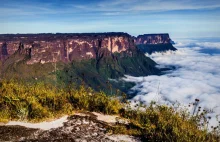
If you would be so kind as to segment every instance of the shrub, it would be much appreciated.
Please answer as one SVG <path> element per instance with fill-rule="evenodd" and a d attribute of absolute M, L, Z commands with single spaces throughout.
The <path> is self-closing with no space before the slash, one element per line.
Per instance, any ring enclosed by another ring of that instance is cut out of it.
<path fill-rule="evenodd" d="M 13 80 L 9 81 L 0 81 L 0 121 L 5 122 L 9 120 L 15 120 L 40 121 L 57 117 L 64 115 L 71 115 L 75 110 L 79 110 L 100 112 L 106 114 L 116 114 L 124 119 L 128 119 L 129 124 L 118 124 L 114 126 L 109 126 L 107 131 L 117 134 L 127 134 L 141 137 L 145 141 L 178 141 L 182 142 L 189 141 L 202 141 L 211 142 L 219 140 L 220 127 L 215 126 L 211 132 L 207 130 L 207 126 L 209 119 L 207 116 L 208 111 L 201 112 L 201 107 L 198 106 L 198 99 L 194 102 L 194 107 L 198 107 L 200 109 L 194 108 L 193 115 L 192 115 L 185 109 L 178 109 L 173 106 L 160 105 L 153 102 L 148 106 L 144 106 L 142 104 L 135 105 L 135 109 L 130 107 L 131 106 L 124 95 L 120 97 L 118 96 L 108 96 L 103 92 L 96 92 L 89 88 L 84 86 L 76 87 L 74 84 L 67 87 L 59 88 L 55 86 L 41 82 L 37 83 L 18 82 Z"/>
<path fill-rule="evenodd" d="M 122 106 L 119 100 L 115 97 L 110 97 L 106 95 L 102 92 L 95 92 L 90 88 L 86 88 L 85 86 L 81 86 L 77 88 L 73 86 L 66 88 L 57 88 L 49 84 L 41 83 L 30 84 L 22 82 L 8 81 L 0 81 L 0 113 L 1 119 L 7 120 L 13 119 L 18 120 L 18 119 L 22 120 L 37 121 L 41 121 L 45 119 L 57 117 L 61 115 L 73 113 L 73 110 L 81 110 L 101 112 L 107 114 L 117 114 Z"/>

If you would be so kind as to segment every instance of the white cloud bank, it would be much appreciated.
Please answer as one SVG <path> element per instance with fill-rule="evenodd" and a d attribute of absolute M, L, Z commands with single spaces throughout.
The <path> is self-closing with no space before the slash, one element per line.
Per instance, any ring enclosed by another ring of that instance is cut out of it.
<path fill-rule="evenodd" d="M 219 49 L 220 45 L 220 42 L 216 43 L 209 43 L 207 42 L 203 43 L 179 43 L 175 46 L 179 49 L 175 52 L 160 53 L 156 53 L 150 56 L 156 62 L 161 65 L 173 65 L 177 67 L 177 69 L 167 73 L 167 74 L 160 76 L 134 77 L 128 76 L 124 80 L 136 82 L 138 84 L 131 89 L 139 91 L 139 93 L 132 99 L 135 100 L 143 101 L 148 104 L 152 100 L 157 101 L 160 103 L 167 103 L 167 101 L 173 102 L 177 101 L 184 105 L 188 105 L 190 102 L 194 102 L 196 98 L 200 99 L 200 106 L 207 109 L 213 109 L 215 113 L 211 114 L 212 118 L 212 125 L 215 125 L 217 122 L 215 118 L 216 115 L 220 114 L 220 54 L 209 54 L 198 52 L 202 49 L 208 49 L 212 48 Z M 190 48 L 184 46 L 190 46 Z M 196 45 L 193 47 L 190 45 Z"/>

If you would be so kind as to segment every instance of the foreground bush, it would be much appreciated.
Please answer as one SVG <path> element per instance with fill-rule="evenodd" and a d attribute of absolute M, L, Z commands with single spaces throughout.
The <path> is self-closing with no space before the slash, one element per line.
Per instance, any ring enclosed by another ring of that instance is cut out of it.
<path fill-rule="evenodd" d="M 205 123 L 200 115 L 192 116 L 187 109 L 177 109 L 176 107 L 163 105 L 159 105 L 154 102 L 152 102 L 149 106 L 137 105 L 135 110 L 128 107 L 126 110 L 122 109 L 121 112 L 121 116 L 130 120 L 130 124 L 126 126 L 127 125 L 121 125 L 109 129 L 115 133 L 121 133 L 139 136 L 144 137 L 144 141 L 150 140 L 151 141 L 170 141 L 191 142 L 211 142 L 218 141 L 219 131 L 219 127 L 214 127 L 218 129 L 215 129 L 208 131 L 207 125 L 205 126 L 200 126 L 201 122 Z"/>
<path fill-rule="evenodd" d="M 77 88 L 71 87 L 59 89 L 51 85 L 42 83 L 31 84 L 27 84 L 20 82 L 20 83 L 12 81 L 8 82 L 9 81 L 2 81 L 0 84 L 0 121 L 5 121 L 13 119 L 18 120 L 41 121 L 45 119 L 58 117 L 65 114 L 69 114 L 73 113 L 73 110 L 80 110 L 95 111 L 104 113 L 109 114 L 115 114 L 119 111 L 122 106 L 118 99 L 106 96 L 103 92 L 94 92 L 89 88 L 83 87 Z"/>
<path fill-rule="evenodd" d="M 127 134 L 142 137 L 144 141 L 178 141 L 182 142 L 193 141 L 210 142 L 219 140 L 219 127 L 215 127 L 210 133 L 207 128 L 208 121 L 205 112 L 201 113 L 194 113 L 197 115 L 192 115 L 186 110 L 177 110 L 176 107 L 171 106 L 159 105 L 153 102 L 148 106 L 144 106 L 140 103 L 131 109 L 130 104 L 126 101 L 125 96 L 123 96 L 120 103 L 119 97 L 114 96 L 108 97 L 104 92 L 95 92 L 90 88 L 83 86 L 76 88 L 74 85 L 63 88 L 58 88 L 49 84 L 41 83 L 30 84 L 12 81 L 0 81 L 0 121 L 17 120 L 40 121 L 55 118 L 66 114 L 70 115 L 76 110 L 80 110 L 100 112 L 107 114 L 116 114 L 128 120 L 130 124 L 123 124 L 121 123 L 114 126 L 109 126 L 107 131 L 117 134 Z M 203 122 L 203 127 L 200 123 Z"/>

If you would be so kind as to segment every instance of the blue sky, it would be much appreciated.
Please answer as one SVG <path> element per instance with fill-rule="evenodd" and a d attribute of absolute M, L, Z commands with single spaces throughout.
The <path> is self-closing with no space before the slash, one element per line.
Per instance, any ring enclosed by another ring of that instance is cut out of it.
<path fill-rule="evenodd" d="M 101 0 L 48 0 L 1 0 L 0 15 L 0 33 L 49 33 L 64 32 L 68 33 L 89 32 L 126 32 L 132 35 L 137 35 L 147 33 L 170 33 L 171 37 L 175 38 L 220 37 L 220 0 L 184 0 L 180 1 L 174 0 Z"/>

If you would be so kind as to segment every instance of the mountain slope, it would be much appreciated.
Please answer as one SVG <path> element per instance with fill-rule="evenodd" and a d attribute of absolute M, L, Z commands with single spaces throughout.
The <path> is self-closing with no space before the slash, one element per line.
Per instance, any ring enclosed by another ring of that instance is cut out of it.
<path fill-rule="evenodd" d="M 60 82 L 65 82 L 66 84 L 71 83 L 78 83 L 76 84 L 85 83 L 87 84 L 96 90 L 103 89 L 101 90 L 109 91 L 109 93 L 112 91 L 117 91 L 114 89 L 119 89 L 125 92 L 129 89 L 128 88 L 132 87 L 132 84 L 126 83 L 122 81 L 110 81 L 113 79 L 119 79 L 120 77 L 124 77 L 124 75 L 141 76 L 151 75 L 155 74 L 159 74 L 160 72 L 161 71 L 156 68 L 155 67 L 156 63 L 152 60 L 144 55 L 142 52 L 138 51 L 136 54 L 131 57 L 127 56 L 123 57 L 120 57 L 120 55 L 114 54 L 114 57 L 106 57 L 100 60 L 98 64 L 97 65 L 97 60 L 94 59 L 90 60 L 86 60 L 78 62 L 73 60 L 72 64 L 62 70 L 58 71 L 57 76 L 58 74 L 58 79 Z M 111 89 L 113 90 L 108 90 Z"/>
<path fill-rule="evenodd" d="M 0 58 L 2 63 L 1 72 L 1 77 L 7 79 L 12 79 L 10 78 L 29 81 L 46 81 L 58 85 L 68 85 L 74 83 L 77 85 L 83 84 L 91 87 L 97 90 L 102 90 L 107 91 L 110 95 L 118 89 L 125 92 L 128 88 L 132 87 L 133 83 L 126 83 L 122 81 L 116 81 L 111 79 L 118 79 L 125 76 L 123 75 L 142 76 L 160 74 L 160 70 L 155 67 L 156 63 L 146 56 L 136 48 L 132 37 L 125 33 L 105 33 L 101 34 L 50 34 L 28 35 L 8 35 L 0 36 L 0 42 L 2 45 L 2 51 L 7 49 L 7 54 L 1 54 Z"/>

